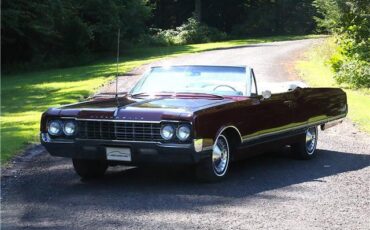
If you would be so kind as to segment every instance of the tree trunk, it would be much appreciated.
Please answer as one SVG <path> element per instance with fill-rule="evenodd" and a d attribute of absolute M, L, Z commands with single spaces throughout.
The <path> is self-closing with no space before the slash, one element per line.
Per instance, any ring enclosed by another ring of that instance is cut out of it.
<path fill-rule="evenodd" d="M 194 14 L 195 18 L 198 22 L 201 22 L 201 15 L 202 17 L 201 10 L 201 0 L 195 0 L 195 10 Z"/>

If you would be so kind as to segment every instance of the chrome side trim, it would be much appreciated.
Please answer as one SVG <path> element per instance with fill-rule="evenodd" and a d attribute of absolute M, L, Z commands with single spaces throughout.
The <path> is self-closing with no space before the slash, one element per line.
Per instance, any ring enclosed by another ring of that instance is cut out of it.
<path fill-rule="evenodd" d="M 260 138 L 276 135 L 287 132 L 300 129 L 307 128 L 313 126 L 319 125 L 332 121 L 343 118 L 347 115 L 340 115 L 331 118 L 325 119 L 321 121 L 313 122 L 302 125 L 297 126 L 290 128 L 280 130 L 272 132 L 259 135 L 255 135 L 251 134 L 252 135 L 246 135 L 242 137 L 242 143 Z"/>

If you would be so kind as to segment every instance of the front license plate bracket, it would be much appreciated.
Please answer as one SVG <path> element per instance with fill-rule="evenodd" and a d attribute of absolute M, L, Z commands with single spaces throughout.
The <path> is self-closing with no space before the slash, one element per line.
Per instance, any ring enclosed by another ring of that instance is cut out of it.
<path fill-rule="evenodd" d="M 116 161 L 122 161 L 131 162 L 132 160 L 131 154 L 131 150 L 130 148 L 112 147 L 106 147 L 106 156 L 107 160 Z"/>

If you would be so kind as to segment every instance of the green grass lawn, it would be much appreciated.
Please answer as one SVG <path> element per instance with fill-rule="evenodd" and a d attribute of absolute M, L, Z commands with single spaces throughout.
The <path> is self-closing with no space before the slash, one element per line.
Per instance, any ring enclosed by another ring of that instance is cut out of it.
<path fill-rule="evenodd" d="M 39 124 L 41 113 L 48 108 L 75 102 L 81 100 L 92 93 L 103 84 L 112 78 L 116 71 L 115 58 L 113 56 L 111 61 L 103 61 L 99 63 L 84 66 L 35 72 L 22 73 L 2 76 L 1 94 L 1 156 L 2 162 L 7 162 L 7 160 L 24 148 L 25 145 L 39 142 Z M 164 58 L 185 54 L 221 48 L 225 48 L 265 42 L 311 38 L 319 37 L 316 35 L 308 35 L 304 36 L 280 36 L 261 38 L 256 38 L 200 44 L 164 47 L 137 48 L 122 53 L 122 59 L 119 65 L 119 72 L 124 73 L 129 71 L 138 66 Z"/>
<path fill-rule="evenodd" d="M 332 38 L 328 38 L 320 44 L 314 47 L 305 54 L 305 60 L 298 61 L 296 65 L 297 69 L 302 77 L 309 85 L 317 87 L 339 87 L 333 78 L 334 74 L 327 62 L 336 49 L 335 44 Z M 344 85 L 342 87 L 347 94 L 349 109 L 348 117 L 357 124 L 359 125 L 360 129 L 370 133 L 370 89 L 350 89 Z"/>

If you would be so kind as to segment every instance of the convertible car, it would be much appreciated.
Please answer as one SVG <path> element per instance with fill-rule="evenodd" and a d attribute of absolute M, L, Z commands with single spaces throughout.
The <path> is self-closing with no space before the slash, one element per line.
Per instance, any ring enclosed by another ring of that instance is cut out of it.
<path fill-rule="evenodd" d="M 216 181 L 225 177 L 230 169 L 230 162 L 283 146 L 290 146 L 292 154 L 301 159 L 310 159 L 314 157 L 318 138 L 318 127 L 323 130 L 341 122 L 347 113 L 347 101 L 345 92 L 338 88 L 309 88 L 302 85 L 290 83 L 276 87 L 276 83 L 263 84 L 264 90 L 259 90 L 253 69 L 243 66 L 161 66 L 153 67 L 143 75 L 130 92 L 115 95 L 101 94 L 79 103 L 48 109 L 41 117 L 41 142 L 51 155 L 72 158 L 74 169 L 82 178 L 90 178 L 102 176 L 109 166 L 119 165 L 178 164 L 188 165 L 195 170 L 198 179 L 205 181 Z"/>

